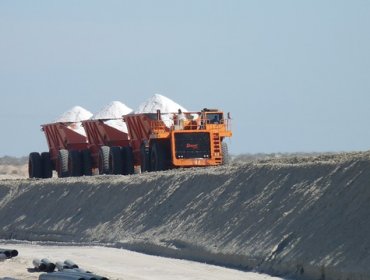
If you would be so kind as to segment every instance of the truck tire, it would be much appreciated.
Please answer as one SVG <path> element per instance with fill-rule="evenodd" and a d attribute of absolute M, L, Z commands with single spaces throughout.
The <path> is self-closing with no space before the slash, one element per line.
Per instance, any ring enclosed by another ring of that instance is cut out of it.
<path fill-rule="evenodd" d="M 29 178 L 42 178 L 42 166 L 41 157 L 39 153 L 37 152 L 33 152 L 29 154 L 28 168 Z"/>
<path fill-rule="evenodd" d="M 74 177 L 81 176 L 82 174 L 81 158 L 81 154 L 80 152 L 76 150 L 71 150 L 73 151 L 69 151 L 68 160 L 68 167 L 69 175 Z"/>
<path fill-rule="evenodd" d="M 123 162 L 121 147 L 112 147 L 110 148 L 109 159 L 109 168 L 110 174 L 116 175 L 123 174 Z"/>
<path fill-rule="evenodd" d="M 88 176 L 92 176 L 92 161 L 91 157 L 90 150 L 86 149 L 81 151 L 81 157 L 82 161 L 81 163 L 82 175 Z"/>
<path fill-rule="evenodd" d="M 68 161 L 68 150 L 64 149 L 62 149 L 58 151 L 58 156 L 57 173 L 59 178 L 67 177 L 69 176 Z"/>
<path fill-rule="evenodd" d="M 42 177 L 45 178 L 51 178 L 53 174 L 53 168 L 52 163 L 50 159 L 50 153 L 48 152 L 43 152 L 42 154 L 41 152 L 41 156 L 42 172 Z"/>
<path fill-rule="evenodd" d="M 140 152 L 141 168 L 141 172 L 149 172 L 150 170 L 149 152 L 147 148 L 146 149 L 144 144 L 142 144 L 140 148 Z"/>
<path fill-rule="evenodd" d="M 131 147 L 122 147 L 122 155 L 123 169 L 123 173 L 121 174 L 125 175 L 134 174 L 134 167 L 133 156 L 133 152 Z"/>
<path fill-rule="evenodd" d="M 109 154 L 110 148 L 107 146 L 102 146 L 99 151 L 99 174 L 109 174 Z"/>
<path fill-rule="evenodd" d="M 165 170 L 166 168 L 166 153 L 164 147 L 164 146 L 157 142 L 154 142 L 150 149 L 150 167 L 152 171 L 158 171 Z"/>
<path fill-rule="evenodd" d="M 228 151 L 228 147 L 227 143 L 223 142 L 222 143 L 222 165 L 228 165 L 230 162 L 230 156 Z"/>

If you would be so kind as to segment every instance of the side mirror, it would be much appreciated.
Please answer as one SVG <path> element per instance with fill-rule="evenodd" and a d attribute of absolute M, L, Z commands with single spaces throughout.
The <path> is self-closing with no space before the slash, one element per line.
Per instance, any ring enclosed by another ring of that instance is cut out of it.
<path fill-rule="evenodd" d="M 227 114 L 227 118 L 230 119 L 231 119 L 231 116 L 229 111 Z"/>

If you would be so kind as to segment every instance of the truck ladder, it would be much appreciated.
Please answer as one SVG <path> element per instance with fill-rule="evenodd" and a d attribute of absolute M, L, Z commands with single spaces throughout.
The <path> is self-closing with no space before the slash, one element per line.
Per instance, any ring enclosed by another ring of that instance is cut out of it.
<path fill-rule="evenodd" d="M 214 152 L 213 154 L 215 158 L 216 163 L 221 164 L 222 162 L 222 155 L 221 146 L 221 142 L 220 138 L 219 133 L 213 133 L 213 142 Z"/>

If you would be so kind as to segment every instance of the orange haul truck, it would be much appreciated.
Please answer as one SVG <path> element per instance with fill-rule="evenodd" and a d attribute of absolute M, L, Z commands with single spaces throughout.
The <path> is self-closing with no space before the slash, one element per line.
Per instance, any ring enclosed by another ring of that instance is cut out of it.
<path fill-rule="evenodd" d="M 86 132 L 86 136 L 75 131 L 72 127 L 79 124 L 74 122 L 45 124 L 42 128 L 47 139 L 49 151 L 41 154 L 36 152 L 31 153 L 29 157 L 29 178 L 51 178 L 53 169 L 57 171 L 59 177 L 92 175 L 92 168 L 98 168 L 100 174 L 133 174 L 136 166 L 140 166 L 142 172 L 149 171 L 157 171 L 181 167 L 215 166 L 227 163 L 229 159 L 228 150 L 224 138 L 233 136 L 230 127 L 230 117 L 225 118 L 224 113 L 216 109 L 204 109 L 200 112 L 170 113 L 151 113 L 129 114 L 122 117 L 127 126 L 128 134 L 117 130 L 105 124 L 103 120 L 88 120 L 81 122 Z"/>
<path fill-rule="evenodd" d="M 200 112 L 189 112 L 183 113 L 186 118 L 180 119 L 177 113 L 151 113 L 133 114 L 125 115 L 124 119 L 127 125 L 129 134 L 130 142 L 133 152 L 133 165 L 140 165 L 142 171 L 157 171 L 180 167 L 213 166 L 224 164 L 228 162 L 229 158 L 227 147 L 224 138 L 233 136 L 230 127 L 230 117 L 225 118 L 224 113 L 216 109 L 204 109 Z"/>

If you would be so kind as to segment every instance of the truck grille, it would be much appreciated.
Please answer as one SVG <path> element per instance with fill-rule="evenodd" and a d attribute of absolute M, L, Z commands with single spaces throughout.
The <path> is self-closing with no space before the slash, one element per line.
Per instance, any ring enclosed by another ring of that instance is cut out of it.
<path fill-rule="evenodd" d="M 175 133 L 175 144 L 176 158 L 182 158 L 186 159 L 193 158 L 210 158 L 210 134 L 205 132 L 201 132 L 197 133 Z"/>

